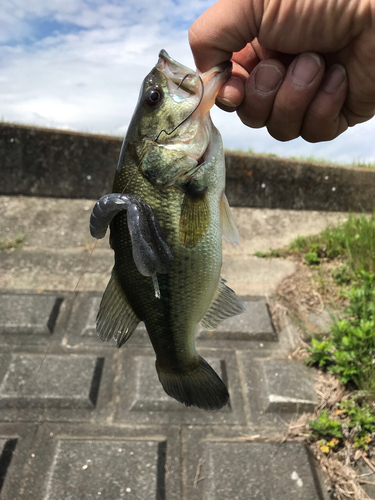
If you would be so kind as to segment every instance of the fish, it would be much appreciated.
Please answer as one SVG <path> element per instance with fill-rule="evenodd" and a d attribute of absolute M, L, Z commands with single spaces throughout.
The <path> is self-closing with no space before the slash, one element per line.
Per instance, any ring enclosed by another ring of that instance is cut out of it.
<path fill-rule="evenodd" d="M 161 50 L 157 63 L 143 81 L 138 101 L 121 149 L 113 185 L 113 192 L 101 198 L 94 207 L 90 221 L 91 235 L 101 239 L 110 226 L 110 244 L 114 252 L 114 265 L 110 280 L 101 300 L 96 325 L 98 335 L 104 341 L 115 340 L 119 348 L 128 340 L 138 324 L 143 320 L 156 356 L 155 366 L 159 380 L 167 395 L 188 406 L 193 406 L 206 410 L 219 410 L 229 402 L 228 389 L 217 373 L 197 352 L 195 346 L 195 330 L 199 323 L 206 329 L 213 330 L 226 319 L 245 311 L 244 304 L 220 275 L 222 263 L 222 236 L 238 244 L 238 234 L 225 193 L 225 161 L 221 135 L 212 122 L 209 111 L 214 104 L 218 92 L 231 73 L 231 62 L 224 63 L 200 74 L 172 59 L 165 50 Z"/>

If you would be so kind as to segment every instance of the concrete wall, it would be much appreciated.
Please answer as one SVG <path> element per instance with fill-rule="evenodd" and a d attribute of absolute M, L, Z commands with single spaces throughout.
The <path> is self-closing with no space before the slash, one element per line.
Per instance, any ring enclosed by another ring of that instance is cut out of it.
<path fill-rule="evenodd" d="M 97 198 L 111 191 L 112 181 L 121 145 L 123 139 L 110 136 L 87 134 L 2 123 L 0 127 L 0 194 L 84 198 Z M 355 168 L 305 162 L 258 155 L 231 152 L 226 154 L 227 180 L 227 195 L 231 206 L 337 211 L 371 211 L 375 205 L 375 169 Z"/>

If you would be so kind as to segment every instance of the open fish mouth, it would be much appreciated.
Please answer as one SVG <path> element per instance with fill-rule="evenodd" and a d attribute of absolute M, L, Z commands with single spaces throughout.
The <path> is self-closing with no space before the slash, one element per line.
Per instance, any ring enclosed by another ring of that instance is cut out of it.
<path fill-rule="evenodd" d="M 163 72 L 167 79 L 169 92 L 170 97 L 182 100 L 190 96 L 199 96 L 199 104 L 194 112 L 195 114 L 198 110 L 202 117 L 213 107 L 218 93 L 223 84 L 227 81 L 231 74 L 232 62 L 228 61 L 214 67 L 204 73 L 198 73 L 179 63 L 170 57 L 165 50 L 161 50 L 159 54 L 158 69 Z"/>
<path fill-rule="evenodd" d="M 159 141 L 167 148 L 182 150 L 190 157 L 196 161 L 196 166 L 181 174 L 181 178 L 193 174 L 196 169 L 214 156 L 217 148 L 212 142 L 212 123 L 210 119 L 209 111 L 214 105 L 217 95 L 223 84 L 227 81 L 231 74 L 232 63 L 228 61 L 212 68 L 204 73 L 198 73 L 179 63 L 170 57 L 164 49 L 159 54 L 159 61 L 157 67 L 165 76 L 167 80 L 168 95 L 177 105 L 188 99 L 193 99 L 196 105 L 183 121 L 177 128 L 179 134 L 172 137 L 163 137 L 163 141 Z"/>

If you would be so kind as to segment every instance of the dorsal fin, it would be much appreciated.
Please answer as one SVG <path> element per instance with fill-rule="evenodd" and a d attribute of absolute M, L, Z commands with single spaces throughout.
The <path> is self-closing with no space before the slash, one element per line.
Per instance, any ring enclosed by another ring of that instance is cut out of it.
<path fill-rule="evenodd" d="M 212 330 L 216 328 L 227 318 L 240 314 L 245 311 L 245 305 L 237 296 L 234 291 L 225 284 L 227 282 L 221 277 L 216 295 L 213 299 L 205 315 L 200 322 L 203 327 L 209 330 Z"/>
<path fill-rule="evenodd" d="M 222 234 L 228 241 L 237 244 L 239 243 L 239 233 L 234 221 L 228 201 L 223 190 L 220 202 L 220 223 Z"/>
<path fill-rule="evenodd" d="M 187 248 L 193 248 L 202 240 L 208 229 L 210 224 L 210 209 L 206 189 L 205 189 L 200 192 L 193 193 L 187 192 L 185 195 L 181 211 L 180 226 L 180 243 Z"/>
<path fill-rule="evenodd" d="M 117 343 L 117 347 L 121 347 L 130 337 L 140 320 L 135 313 L 129 303 L 116 275 L 115 270 L 113 270 L 110 280 L 104 293 L 102 298 L 97 316 L 96 323 L 97 332 L 102 341 L 108 342 L 113 338 Z"/>

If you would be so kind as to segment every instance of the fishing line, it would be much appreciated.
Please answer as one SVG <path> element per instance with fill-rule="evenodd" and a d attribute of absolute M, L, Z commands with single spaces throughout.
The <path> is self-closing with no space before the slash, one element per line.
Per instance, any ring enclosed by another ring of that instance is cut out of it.
<path fill-rule="evenodd" d="M 188 114 L 188 116 L 183 119 L 176 127 L 171 130 L 173 131 L 168 132 L 164 129 L 161 130 L 156 137 L 153 142 L 156 143 L 163 132 L 167 135 L 169 136 L 170 135 L 174 132 L 193 115 L 200 105 L 203 99 L 204 95 L 204 84 L 202 79 L 199 74 L 198 76 L 199 80 L 200 80 L 202 92 L 198 103 L 194 109 Z M 178 89 L 180 88 L 184 81 L 191 74 L 188 74 L 183 77 L 177 88 Z"/>

